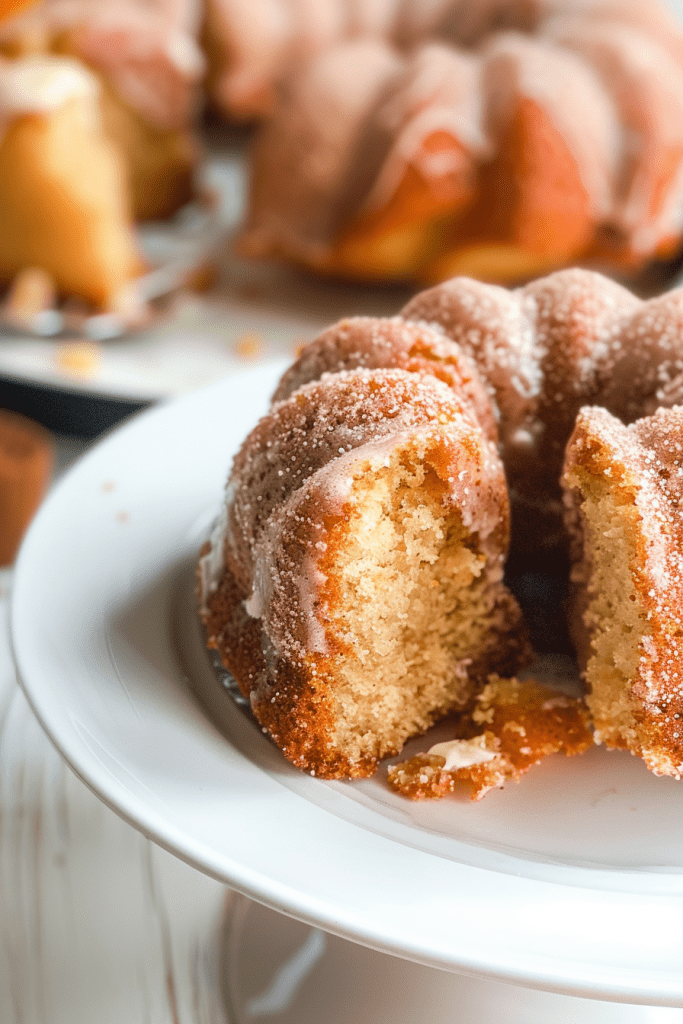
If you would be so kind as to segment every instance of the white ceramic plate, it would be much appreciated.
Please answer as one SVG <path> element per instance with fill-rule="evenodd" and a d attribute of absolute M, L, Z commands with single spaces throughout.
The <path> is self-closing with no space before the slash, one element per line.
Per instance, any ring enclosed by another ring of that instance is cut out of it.
<path fill-rule="evenodd" d="M 581 995 L 683 1006 L 683 784 L 653 777 L 634 757 L 597 749 L 577 759 L 552 758 L 522 782 L 475 804 L 457 798 L 416 806 L 387 791 L 382 776 L 356 783 L 325 783 L 293 770 L 217 682 L 204 653 L 194 611 L 192 566 L 219 506 L 230 457 L 263 409 L 282 366 L 255 369 L 138 416 L 91 450 L 62 478 L 33 523 L 18 559 L 12 611 L 13 645 L 21 681 L 43 726 L 75 770 L 102 799 L 143 832 L 192 864 L 269 906 L 330 931 L 423 963 Z M 203 710 L 193 690 L 213 712 Z"/>

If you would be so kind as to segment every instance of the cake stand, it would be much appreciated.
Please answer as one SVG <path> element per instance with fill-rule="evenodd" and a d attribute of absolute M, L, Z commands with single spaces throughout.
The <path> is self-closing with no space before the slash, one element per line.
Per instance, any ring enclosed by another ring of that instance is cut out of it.
<path fill-rule="evenodd" d="M 683 835 L 683 787 L 671 779 L 655 779 L 636 758 L 596 748 L 578 759 L 552 758 L 523 781 L 474 804 L 459 797 L 424 805 L 408 803 L 388 790 L 381 777 L 349 783 L 319 781 L 290 767 L 214 674 L 204 650 L 194 608 L 192 567 L 219 507 L 229 461 L 244 435 L 265 408 L 282 365 L 254 369 L 135 417 L 85 454 L 59 482 L 33 523 L 18 558 L 11 612 L 12 643 L 19 677 L 39 721 L 69 764 L 99 797 L 142 833 L 195 868 L 232 887 L 225 914 L 223 979 L 228 1020 L 309 1024 L 406 1022 L 481 1024 L 494 1016 L 511 1024 L 560 1021 L 683 1022 Z"/>

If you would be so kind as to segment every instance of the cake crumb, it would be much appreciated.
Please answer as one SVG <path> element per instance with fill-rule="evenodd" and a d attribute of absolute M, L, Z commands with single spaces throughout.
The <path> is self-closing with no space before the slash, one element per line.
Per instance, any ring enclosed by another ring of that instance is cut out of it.
<path fill-rule="evenodd" d="M 548 755 L 562 751 L 568 756 L 583 752 L 594 744 L 588 712 L 583 700 L 560 694 L 532 679 L 523 682 L 492 676 L 469 710 L 460 717 L 454 739 L 388 768 L 389 787 L 409 799 L 439 799 L 454 791 L 458 783 L 469 783 L 472 800 L 479 800 L 493 788 L 502 788 L 507 781 L 519 781 L 522 775 Z M 483 723 L 487 726 L 483 733 L 475 732 Z"/>
<path fill-rule="evenodd" d="M 261 354 L 262 348 L 262 342 L 259 336 L 253 332 L 247 332 L 239 337 L 234 344 L 234 349 L 237 356 L 243 359 L 252 359 L 256 358 Z"/>
<path fill-rule="evenodd" d="M 55 361 L 59 370 L 65 373 L 84 380 L 90 380 L 95 376 L 100 366 L 101 350 L 98 342 L 86 341 L 70 341 L 60 344 L 57 348 L 55 354 Z"/>

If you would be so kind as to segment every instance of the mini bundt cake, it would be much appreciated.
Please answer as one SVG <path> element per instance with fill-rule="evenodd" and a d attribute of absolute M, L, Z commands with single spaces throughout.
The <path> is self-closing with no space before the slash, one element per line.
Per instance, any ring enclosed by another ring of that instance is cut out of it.
<path fill-rule="evenodd" d="M 683 772 L 683 453 L 683 407 L 663 409 L 626 427 L 604 409 L 589 407 L 581 411 L 567 451 L 564 483 L 575 558 L 571 577 L 574 594 L 573 619 L 574 636 L 588 687 L 587 701 L 595 726 L 597 740 L 611 747 L 624 748 L 641 757 L 654 773 L 682 778 Z"/>
<path fill-rule="evenodd" d="M 199 580 L 202 614 L 209 642 L 250 700 L 256 718 L 294 764 L 322 778 L 371 775 L 381 757 L 398 752 L 408 737 L 424 731 L 446 712 L 463 706 L 492 671 L 514 670 L 526 652 L 518 607 L 501 580 L 508 539 L 508 505 L 503 469 L 493 445 L 482 432 L 470 403 L 437 379 L 397 369 L 344 371 L 304 386 L 276 405 L 249 436 L 234 461 L 225 514 L 200 562 Z"/>
<path fill-rule="evenodd" d="M 382 756 L 478 694 L 496 657 L 515 673 L 528 652 L 519 612 L 501 579 L 508 527 L 507 489 L 496 450 L 497 443 L 516 512 L 508 567 L 523 573 L 572 547 L 577 595 L 573 631 L 586 668 L 599 737 L 610 745 L 628 745 L 658 771 L 676 773 L 660 751 L 679 734 L 671 716 L 678 714 L 676 597 L 679 536 L 676 481 L 683 472 L 683 413 L 677 408 L 640 420 L 659 405 L 674 406 L 683 392 L 683 289 L 644 302 L 613 282 L 589 271 L 566 269 L 513 292 L 459 277 L 418 295 L 398 317 L 344 319 L 305 347 L 277 386 L 271 411 L 251 434 L 235 461 L 224 510 L 200 563 L 202 614 L 210 644 L 250 697 L 258 720 L 295 764 L 326 777 L 369 774 Z M 479 770 L 478 780 L 517 777 L 526 755 Z M 616 645 L 641 616 L 640 632 L 620 648 L 639 681 L 626 685 Z M 563 480 L 573 496 L 569 533 L 561 484 L 565 449 L 579 415 Z M 627 524 L 639 578 L 637 595 L 628 579 Z M 651 705 L 647 727 L 635 726 L 634 700 Z M 631 719 L 617 707 L 617 678 L 623 682 Z M 585 411 L 589 402 L 604 404 L 604 411 Z M 640 663 L 633 653 L 644 635 Z M 584 712 L 573 706 L 567 722 Z M 626 429 L 614 416 L 637 424 Z M 637 524 L 641 503 L 646 526 Z"/>
<path fill-rule="evenodd" d="M 683 32 L 669 13 L 657 3 L 642 5 L 630 0 L 589 0 L 578 8 L 568 0 L 505 1 L 461 3 L 395 4 L 380 31 L 351 31 L 352 15 L 306 50 L 310 56 L 285 73 L 279 91 L 271 87 L 269 105 L 275 108 L 253 151 L 250 210 L 239 244 L 243 252 L 257 257 L 282 256 L 320 272 L 355 279 L 436 281 L 460 274 L 494 282 L 514 283 L 578 262 L 633 275 L 654 259 L 671 257 L 681 243 L 679 200 L 683 170 Z"/>
<path fill-rule="evenodd" d="M 127 1 L 113 7 L 79 0 L 48 0 L 0 24 L 0 284 L 8 285 L 25 270 L 49 273 L 58 296 L 77 296 L 96 308 L 114 309 L 126 316 L 131 306 L 131 281 L 145 270 L 134 239 L 133 221 L 168 217 L 194 196 L 193 175 L 199 152 L 190 130 L 196 87 L 204 63 L 193 39 L 165 13 Z"/>

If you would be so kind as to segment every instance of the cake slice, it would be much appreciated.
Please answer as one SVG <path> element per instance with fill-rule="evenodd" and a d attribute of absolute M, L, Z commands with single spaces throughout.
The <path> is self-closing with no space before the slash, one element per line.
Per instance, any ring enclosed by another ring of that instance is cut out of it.
<path fill-rule="evenodd" d="M 140 220 L 167 218 L 196 196 L 194 176 L 200 153 L 192 128 L 198 100 L 197 88 L 204 70 L 204 61 L 193 35 L 199 15 L 193 0 L 187 0 L 165 7 L 163 3 L 141 4 L 135 0 L 118 0 L 117 4 L 91 3 L 86 0 L 50 0 L 3 24 L 0 30 L 0 53 L 13 59 L 49 54 L 70 58 L 85 66 L 99 82 L 98 101 L 102 130 L 122 160 L 133 218 Z"/>
<path fill-rule="evenodd" d="M 250 700 L 256 718 L 292 763 L 318 777 L 339 778 L 372 775 L 380 758 L 397 753 L 409 737 L 421 733 L 446 712 L 462 707 L 493 671 L 514 671 L 526 652 L 517 604 L 501 582 L 508 539 L 508 503 L 502 464 L 466 404 L 440 381 L 397 369 L 357 369 L 305 385 L 273 408 L 247 439 L 234 464 L 225 509 L 198 567 L 201 611 L 209 642 Z"/>
<path fill-rule="evenodd" d="M 572 536 L 573 633 L 588 687 L 587 702 L 595 724 L 596 740 L 614 748 L 624 748 L 641 757 L 655 774 L 683 777 L 683 461 L 683 407 L 664 409 L 627 427 L 603 409 L 590 407 L 582 409 L 568 447 L 563 481 L 566 493 L 567 519 Z"/>
<path fill-rule="evenodd" d="M 38 268 L 52 277 L 59 293 L 79 295 L 100 309 L 111 307 L 142 266 L 131 229 L 132 216 L 124 172 L 117 152 L 102 132 L 97 103 L 98 87 L 96 78 L 75 60 L 45 54 L 0 62 L 0 284 L 8 284 L 26 268 Z"/>

